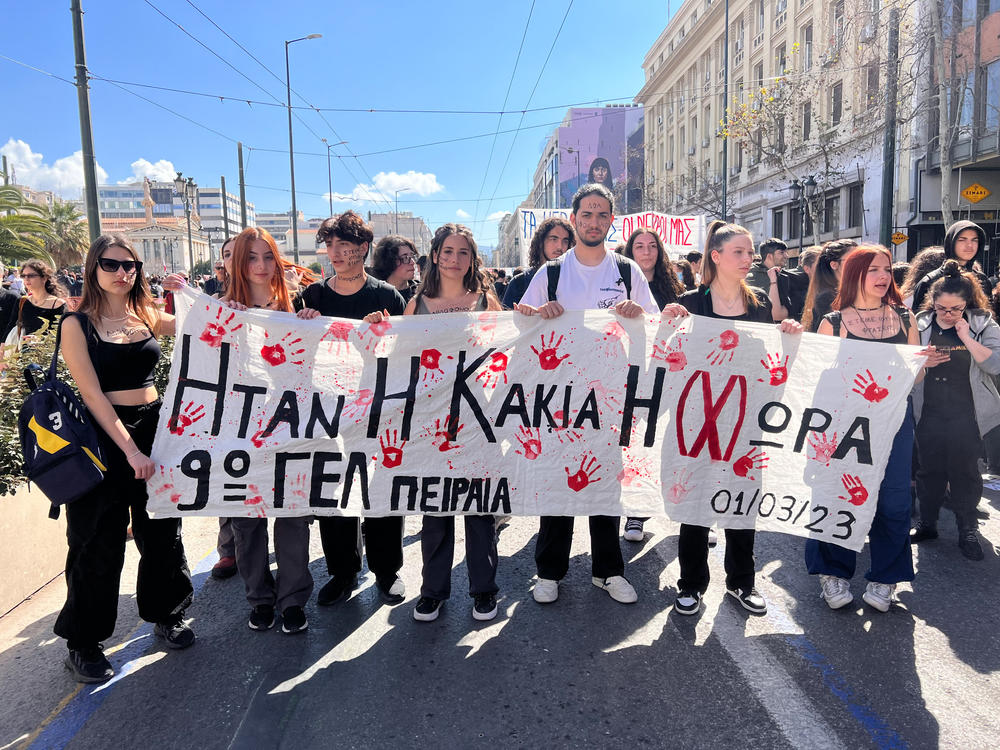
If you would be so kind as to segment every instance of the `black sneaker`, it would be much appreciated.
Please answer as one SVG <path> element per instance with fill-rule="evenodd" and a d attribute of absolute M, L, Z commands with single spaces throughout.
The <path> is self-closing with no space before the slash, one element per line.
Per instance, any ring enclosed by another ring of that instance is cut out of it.
<path fill-rule="evenodd" d="M 910 543 L 915 544 L 926 541 L 938 539 L 939 535 L 936 525 L 929 524 L 919 521 L 910 534 Z"/>
<path fill-rule="evenodd" d="M 155 624 L 154 629 L 154 634 L 164 639 L 168 648 L 177 649 L 182 649 L 193 645 L 196 639 L 194 632 L 183 620 L 183 614 L 173 619 Z"/>
<path fill-rule="evenodd" d="M 743 608 L 754 614 L 761 615 L 766 614 L 767 610 L 767 604 L 763 597 L 759 594 L 755 588 L 749 589 L 741 589 L 727 590 L 728 594 L 736 599 Z"/>
<path fill-rule="evenodd" d="M 472 612 L 474 619 L 480 621 L 488 621 L 493 619 L 497 616 L 498 608 L 496 595 L 492 593 L 481 593 L 474 596 L 474 606 Z"/>
<path fill-rule="evenodd" d="M 960 531 L 958 545 L 963 556 L 974 561 L 980 561 L 984 559 L 984 552 L 978 534 L 975 530 Z"/>
<path fill-rule="evenodd" d="M 702 597 L 701 592 L 681 590 L 678 594 L 675 600 L 674 607 L 674 611 L 682 615 L 694 615 L 700 610 Z"/>
<path fill-rule="evenodd" d="M 322 587 L 318 593 L 317 598 L 317 603 L 322 606 L 326 606 L 331 605 L 346 598 L 353 591 L 357 584 L 357 574 L 345 577 L 341 576 L 335 576 Z"/>
<path fill-rule="evenodd" d="M 376 580 L 376 586 L 382 601 L 388 604 L 393 605 L 399 604 L 405 600 L 405 586 L 403 580 L 397 575 L 393 581 L 387 583 L 383 581 Z"/>
<path fill-rule="evenodd" d="M 308 629 L 308 624 L 306 616 L 301 606 L 289 606 L 282 611 L 282 632 L 288 634 L 293 634 L 303 632 Z"/>
<path fill-rule="evenodd" d="M 423 622 L 429 622 L 437 619 L 443 601 L 429 597 L 420 597 L 413 612 L 413 616 L 415 620 Z"/>
<path fill-rule="evenodd" d="M 114 671 L 110 663 L 104 655 L 102 647 L 99 643 L 97 646 L 81 649 L 70 649 L 64 662 L 66 667 L 73 672 L 76 680 L 82 683 L 102 683 L 113 677 Z"/>
<path fill-rule="evenodd" d="M 260 631 L 264 631 L 269 629 L 274 625 L 275 617 L 275 611 L 273 605 L 261 604 L 253 607 L 251 611 L 248 623 L 248 627 L 253 630 Z"/>

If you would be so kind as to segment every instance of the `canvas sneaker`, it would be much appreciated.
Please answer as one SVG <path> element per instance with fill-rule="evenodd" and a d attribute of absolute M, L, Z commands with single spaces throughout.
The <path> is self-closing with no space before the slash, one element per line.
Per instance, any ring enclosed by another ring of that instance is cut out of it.
<path fill-rule="evenodd" d="M 625 524 L 623 537 L 626 541 L 635 542 L 641 542 L 644 538 L 644 522 L 636 518 L 628 518 Z"/>
<path fill-rule="evenodd" d="M 626 604 L 637 602 L 637 594 L 634 588 L 624 576 L 612 576 L 607 578 L 592 577 L 592 581 L 594 585 L 606 591 L 615 601 Z"/>
<path fill-rule="evenodd" d="M 934 540 L 939 537 L 939 533 L 935 525 L 919 521 L 910 534 L 910 543 L 915 544 L 930 540 Z"/>
<path fill-rule="evenodd" d="M 67 669 L 73 672 L 76 680 L 82 683 L 100 683 L 105 682 L 113 677 L 114 671 L 110 663 L 104 655 L 102 646 L 99 644 L 93 647 L 80 649 L 70 649 L 64 662 Z"/>
<path fill-rule="evenodd" d="M 421 596 L 413 612 L 414 619 L 423 622 L 428 622 L 436 620 L 440 613 L 440 611 L 443 601 L 429 597 Z"/>
<path fill-rule="evenodd" d="M 749 589 L 735 589 L 731 590 L 727 589 L 727 594 L 735 598 L 744 609 L 754 614 L 761 615 L 767 613 L 767 605 L 765 600 L 754 587 Z"/>
<path fill-rule="evenodd" d="M 888 584 L 873 582 L 869 582 L 865 591 L 862 597 L 864 601 L 872 607 L 881 612 L 887 612 L 893 602 L 895 590 L 895 584 Z"/>
<path fill-rule="evenodd" d="M 387 604 L 394 605 L 399 604 L 405 600 L 405 585 L 402 579 L 397 575 L 393 581 L 388 585 L 377 580 L 376 584 L 381 600 Z"/>
<path fill-rule="evenodd" d="M 848 580 L 840 577 L 829 575 L 820 575 L 821 591 L 821 596 L 826 602 L 830 608 L 835 610 L 850 604 L 853 600 L 853 596 L 850 591 L 850 586 Z"/>
<path fill-rule="evenodd" d="M 275 611 L 273 605 L 261 604 L 253 607 L 251 611 L 248 623 L 248 627 L 253 630 L 260 631 L 264 631 L 269 629 L 274 625 L 275 617 Z"/>
<path fill-rule="evenodd" d="M 304 610 L 301 606 L 293 605 L 284 609 L 282 613 L 282 632 L 286 634 L 295 634 L 303 632 L 308 629 L 308 622 Z"/>
<path fill-rule="evenodd" d="M 534 600 L 539 603 L 550 603 L 555 602 L 558 598 L 558 581 L 552 579 L 538 578 L 532 592 Z"/>
<path fill-rule="evenodd" d="M 472 614 L 475 620 L 482 621 L 486 621 L 493 620 L 497 615 L 498 611 L 497 596 L 493 593 L 481 593 L 474 596 L 474 604 Z"/>

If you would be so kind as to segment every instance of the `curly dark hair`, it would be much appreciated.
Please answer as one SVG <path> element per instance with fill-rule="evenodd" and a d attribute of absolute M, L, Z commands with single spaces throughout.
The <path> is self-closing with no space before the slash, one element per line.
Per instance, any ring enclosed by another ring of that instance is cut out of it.
<path fill-rule="evenodd" d="M 546 238 L 555 227 L 561 227 L 568 232 L 570 247 L 576 244 L 575 232 L 571 223 L 559 217 L 550 217 L 539 224 L 530 242 L 528 259 L 530 268 L 536 268 L 542 265 L 546 260 L 543 249 Z"/>
<path fill-rule="evenodd" d="M 926 310 L 932 308 L 935 300 L 942 294 L 951 294 L 962 297 L 968 309 L 975 309 L 992 312 L 989 301 L 984 293 L 977 277 L 974 273 L 966 271 L 956 259 L 949 259 L 942 265 L 943 275 L 932 284 L 923 302 L 922 309 Z"/>
<path fill-rule="evenodd" d="M 634 260 L 634 244 L 637 238 L 643 234 L 650 234 L 654 239 L 657 249 L 657 257 L 653 272 L 653 277 L 649 285 L 654 294 L 660 295 L 669 302 L 674 302 L 687 291 L 684 285 L 677 276 L 668 259 L 663 242 L 657 231 L 653 229 L 640 227 L 633 231 L 629 237 L 622 253 L 625 257 Z"/>
<path fill-rule="evenodd" d="M 408 247 L 414 257 L 415 262 L 418 255 L 417 250 L 413 241 L 401 235 L 388 235 L 379 240 L 374 249 L 371 268 L 372 275 L 381 280 L 386 281 L 397 267 L 400 249 Z"/>
<path fill-rule="evenodd" d="M 324 244 L 331 240 L 336 239 L 344 240 L 359 245 L 366 243 L 371 244 L 374 238 L 371 226 L 365 222 L 361 216 L 352 210 L 348 210 L 338 216 L 329 218 L 322 223 L 317 231 L 317 242 Z"/>

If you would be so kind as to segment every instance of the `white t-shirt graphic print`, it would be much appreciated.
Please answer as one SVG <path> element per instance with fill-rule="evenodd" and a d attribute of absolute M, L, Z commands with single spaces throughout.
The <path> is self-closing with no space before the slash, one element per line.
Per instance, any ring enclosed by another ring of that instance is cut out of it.
<path fill-rule="evenodd" d="M 562 256 L 560 274 L 556 292 L 557 300 L 566 310 L 610 309 L 628 297 L 614 253 L 607 251 L 603 261 L 598 266 L 585 266 L 576 259 L 575 247 Z M 631 288 L 631 299 L 638 304 L 647 312 L 655 314 L 660 311 L 651 293 L 647 280 L 636 263 L 621 256 L 632 269 Z M 548 273 L 544 266 L 534 275 L 520 303 L 538 307 L 548 302 Z"/>

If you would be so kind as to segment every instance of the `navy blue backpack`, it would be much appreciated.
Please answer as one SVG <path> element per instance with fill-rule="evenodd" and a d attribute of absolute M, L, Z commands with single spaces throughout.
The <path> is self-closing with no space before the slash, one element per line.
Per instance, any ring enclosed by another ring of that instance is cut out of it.
<path fill-rule="evenodd" d="M 47 496 L 52 506 L 49 517 L 58 518 L 58 506 L 75 501 L 89 492 L 103 480 L 106 464 L 95 427 L 81 402 L 71 387 L 57 378 L 57 365 L 62 325 L 57 330 L 55 349 L 46 380 L 38 385 L 33 374 L 45 372 L 37 365 L 31 365 L 23 372 L 31 392 L 20 409 L 18 427 L 24 463 L 24 475 Z"/>

